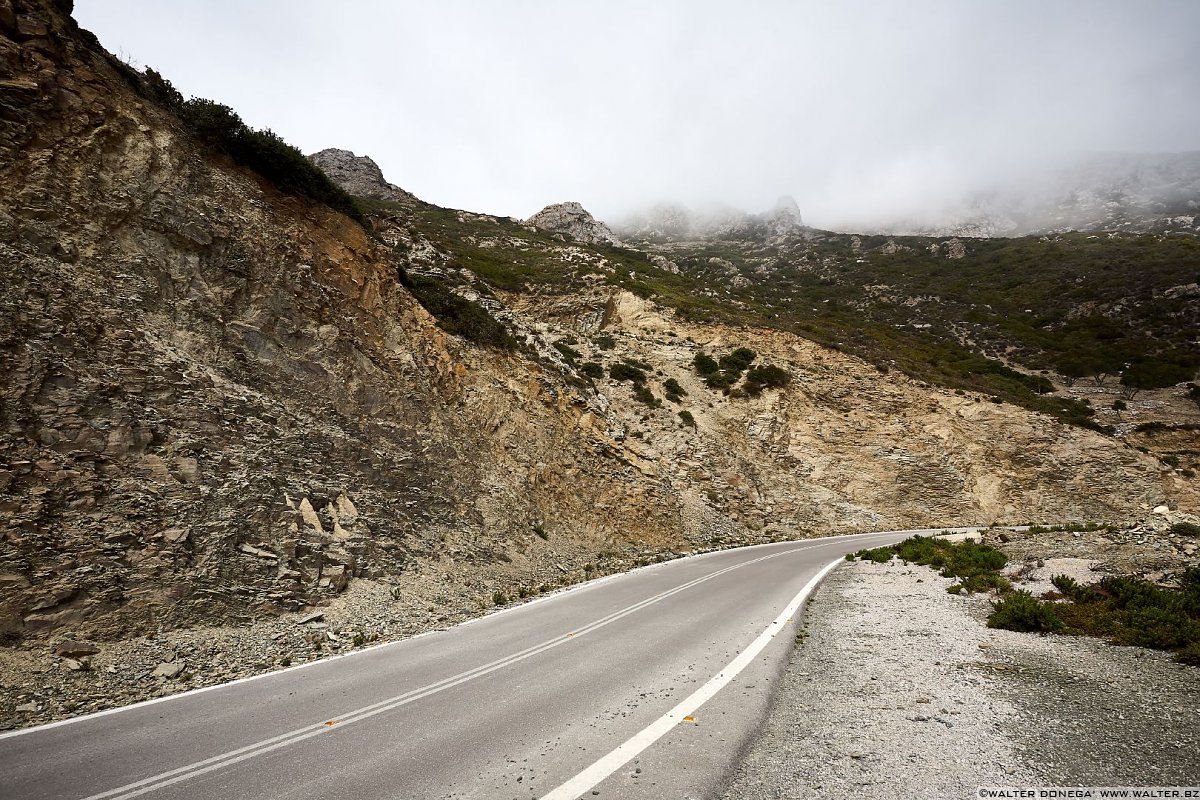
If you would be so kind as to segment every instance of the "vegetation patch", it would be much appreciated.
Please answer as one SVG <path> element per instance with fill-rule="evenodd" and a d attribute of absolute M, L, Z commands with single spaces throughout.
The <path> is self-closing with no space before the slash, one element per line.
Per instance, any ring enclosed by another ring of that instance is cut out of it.
<path fill-rule="evenodd" d="M 269 129 L 252 129 L 230 107 L 207 99 L 194 97 L 185 101 L 169 80 L 153 69 L 147 67 L 140 77 L 139 89 L 146 95 L 175 112 L 189 132 L 212 151 L 229 157 L 236 163 L 256 172 L 284 193 L 306 197 L 343 213 L 361 223 L 365 221 L 363 214 L 353 197 L 337 185 L 299 150 Z"/>
<path fill-rule="evenodd" d="M 438 320 L 439 328 L 478 344 L 501 349 L 513 349 L 517 343 L 505 325 L 494 318 L 480 305 L 456 294 L 440 281 L 435 278 L 401 272 L 400 281 L 414 296 L 427 311 Z"/>
<path fill-rule="evenodd" d="M 884 564 L 894 557 L 940 570 L 942 576 L 960 578 L 959 583 L 948 588 L 953 593 L 995 590 L 999 596 L 987 621 L 989 627 L 1023 632 L 1056 633 L 1102 637 L 1120 645 L 1133 645 L 1174 652 L 1175 660 L 1200 667 L 1200 567 L 1192 567 L 1181 576 L 1179 590 L 1164 588 L 1147 581 L 1125 576 L 1107 576 L 1096 584 L 1084 586 L 1064 574 L 1051 579 L 1056 591 L 1043 601 L 1024 590 L 1015 590 L 999 571 L 1008 561 L 1004 553 L 990 546 L 970 541 L 952 544 L 940 538 L 915 536 L 893 546 L 865 549 L 846 556 L 847 560 L 866 560 Z"/>
<path fill-rule="evenodd" d="M 993 610 L 987 621 L 988 627 L 1023 632 L 1052 632 L 1062 630 L 1064 624 L 1051 605 L 1037 600 L 1026 590 L 1015 590 L 993 604 Z"/>
<path fill-rule="evenodd" d="M 1174 652 L 1176 660 L 1200 667 L 1200 567 L 1191 567 L 1181 577 L 1179 590 L 1165 588 L 1141 579 L 1125 576 L 1107 576 L 1095 584 L 1082 586 L 1068 576 L 1057 575 L 1051 580 L 1066 602 L 1040 601 L 1062 620 L 1064 633 L 1106 638 L 1118 645 L 1133 645 Z"/>
<path fill-rule="evenodd" d="M 613 364 L 609 368 L 609 374 L 612 379 L 618 381 L 628 380 L 636 384 L 641 384 L 645 382 L 646 378 L 646 374 L 642 369 L 627 362 L 618 362 Z"/>
<path fill-rule="evenodd" d="M 1007 555 L 991 546 L 969 540 L 959 543 L 952 543 L 944 539 L 917 535 L 895 545 L 862 550 L 847 556 L 847 560 L 863 559 L 885 564 L 895 555 L 905 562 L 928 566 L 937 570 L 945 577 L 959 579 L 956 588 L 970 592 L 976 592 L 993 590 L 1006 591 L 1012 586 L 999 572 L 1007 562 Z"/>
<path fill-rule="evenodd" d="M 585 362 L 579 366 L 579 371 L 586 376 L 593 379 L 602 378 L 604 374 L 604 368 L 602 364 L 595 362 Z"/>

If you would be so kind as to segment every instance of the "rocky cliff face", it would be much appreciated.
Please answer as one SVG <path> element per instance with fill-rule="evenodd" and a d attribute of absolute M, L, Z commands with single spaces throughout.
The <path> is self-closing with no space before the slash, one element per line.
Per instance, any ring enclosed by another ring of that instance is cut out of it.
<path fill-rule="evenodd" d="M 69 634 L 108 640 L 202 624 L 235 626 L 337 600 L 348 587 L 375 587 L 388 599 L 372 611 L 381 619 L 445 619 L 441 610 L 568 583 L 671 550 L 844 530 L 1000 521 L 1129 518 L 1162 501 L 1162 482 L 1153 460 L 1102 436 L 1012 408 L 930 389 L 783 332 L 694 325 L 603 282 L 612 254 L 576 243 L 542 244 L 538 257 L 583 274 L 589 290 L 515 294 L 494 290 L 409 227 L 402 207 L 374 220 L 390 247 L 326 208 L 280 194 L 259 178 L 198 148 L 173 116 L 137 90 L 137 81 L 51 3 L 19 2 L 11 22 L 0 16 L 0 56 L 15 75 L 0 85 L 0 434 L 0 631 L 26 647 Z M 524 331 L 578 353 L 568 359 L 530 345 L 514 351 L 481 348 L 443 330 L 401 283 L 402 272 L 418 266 L 460 274 L 480 306 Z M 706 389 L 688 365 L 701 346 L 715 352 L 745 345 L 794 375 L 789 387 L 738 400 Z M 585 379 L 577 364 L 630 358 L 647 366 L 655 405 L 640 401 L 627 382 Z M 551 216 L 603 237 L 605 227 L 561 206 Z M 687 391 L 677 404 L 661 402 L 668 377 Z M 460 213 L 445 224 L 499 225 Z"/>
<path fill-rule="evenodd" d="M 565 235 L 576 241 L 588 244 L 621 244 L 606 224 L 597 220 L 577 202 L 565 202 L 548 206 L 529 218 L 525 223 L 551 232 Z"/>
<path fill-rule="evenodd" d="M 369 156 L 356 156 L 353 152 L 334 148 L 329 148 L 310 155 L 309 159 L 320 168 L 333 180 L 354 196 L 403 203 L 415 202 L 416 198 L 408 192 L 386 181 L 380 167 Z"/>

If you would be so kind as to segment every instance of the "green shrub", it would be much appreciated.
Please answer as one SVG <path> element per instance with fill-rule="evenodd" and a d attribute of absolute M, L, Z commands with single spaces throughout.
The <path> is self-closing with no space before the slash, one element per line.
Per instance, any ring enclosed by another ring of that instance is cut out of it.
<path fill-rule="evenodd" d="M 739 374 L 722 369 L 719 369 L 715 372 L 710 374 L 705 377 L 705 384 L 710 388 L 718 390 L 730 389 L 739 379 Z"/>
<path fill-rule="evenodd" d="M 593 340 L 593 343 L 599 348 L 603 350 L 611 350 L 615 348 L 615 338 L 607 334 L 597 335 Z"/>
<path fill-rule="evenodd" d="M 532 527 L 534 533 L 540 538 L 544 540 L 548 540 L 549 536 L 544 527 L 541 523 L 535 523 Z"/>
<path fill-rule="evenodd" d="M 179 112 L 185 125 L 192 134 L 211 149 L 230 157 L 237 163 L 255 171 L 285 193 L 307 197 L 343 213 L 361 223 L 364 218 L 354 199 L 297 149 L 270 130 L 256 130 L 248 127 L 230 107 L 201 98 L 192 98 L 182 104 Z"/>
<path fill-rule="evenodd" d="M 748 385 L 753 384 L 764 387 L 775 388 L 783 387 L 790 382 L 791 376 L 787 371 L 780 367 L 772 365 L 754 367 L 747 373 L 746 380 Z"/>
<path fill-rule="evenodd" d="M 612 379 L 619 381 L 628 380 L 638 384 L 643 383 L 646 379 L 646 373 L 641 369 L 626 362 L 619 362 L 611 365 L 609 369 L 609 374 Z"/>
<path fill-rule="evenodd" d="M 633 394 L 635 399 L 649 406 L 656 407 L 660 405 L 660 401 L 654 396 L 650 389 L 643 384 L 637 383 L 634 387 Z"/>
<path fill-rule="evenodd" d="M 756 359 L 757 355 L 752 349 L 742 347 L 734 350 L 727 358 L 735 361 L 743 366 L 743 369 L 751 364 Z"/>
<path fill-rule="evenodd" d="M 1064 626 L 1049 604 L 1038 601 L 1028 591 L 1018 590 L 1008 594 L 993 604 L 993 610 L 987 620 L 987 627 L 1024 632 L 1050 632 L 1061 630 Z"/>
<path fill-rule="evenodd" d="M 1113 643 L 1179 651 L 1177 659 L 1189 664 L 1187 651 L 1200 641 L 1200 568 L 1191 568 L 1180 576 L 1182 591 L 1166 589 L 1140 579 L 1124 576 L 1107 576 L 1092 586 L 1082 588 L 1065 576 L 1055 576 L 1053 583 L 1072 602 L 1059 605 L 1057 610 L 1069 633 L 1097 636 L 1111 639 Z"/>
<path fill-rule="evenodd" d="M 494 593 L 492 599 L 495 606 L 502 606 L 508 603 L 508 599 L 502 591 L 496 590 Z"/>
<path fill-rule="evenodd" d="M 1174 659 L 1181 663 L 1192 666 L 1200 667 L 1200 641 L 1194 641 L 1189 644 L 1178 651 L 1174 655 Z"/>
<path fill-rule="evenodd" d="M 679 396 L 684 396 L 688 394 L 674 378 L 668 378 L 663 384 L 664 391 Z"/>
<path fill-rule="evenodd" d="M 678 411 L 678 415 L 683 424 L 694 428 L 696 425 L 694 417 L 687 409 Z"/>
<path fill-rule="evenodd" d="M 586 376 L 592 378 L 601 378 L 604 374 L 604 369 L 602 365 L 596 362 L 584 362 L 579 368 L 580 372 Z"/>
<path fill-rule="evenodd" d="M 456 294 L 440 281 L 431 277 L 401 272 L 400 281 L 430 314 L 436 318 L 440 327 L 449 332 L 481 345 L 503 349 L 512 349 L 517 344 L 505 325 L 494 318 L 480 305 Z"/>
<path fill-rule="evenodd" d="M 962 587 L 971 593 L 993 591 L 1003 594 L 1011 590 L 1012 586 L 1011 582 L 997 572 L 985 571 L 964 577 L 961 582 Z"/>
<path fill-rule="evenodd" d="M 171 82 L 155 70 L 149 67 L 145 67 L 141 76 L 142 88 L 150 98 L 177 112 L 181 110 L 184 105 L 184 99 L 181 93 L 175 88 Z"/>
<path fill-rule="evenodd" d="M 888 546 L 869 549 L 863 549 L 853 554 L 854 558 L 861 560 L 865 560 L 877 563 L 886 563 L 892 560 L 895 555 L 895 548 Z"/>
<path fill-rule="evenodd" d="M 918 535 L 909 538 L 895 545 L 860 551 L 855 555 L 883 563 L 895 555 L 907 562 L 939 569 L 941 576 L 960 579 L 957 585 L 970 592 L 995 590 L 1006 593 L 1011 587 L 1011 583 L 998 572 L 1008 563 L 1005 554 L 988 545 L 969 540 L 954 545 L 943 539 Z"/>
<path fill-rule="evenodd" d="M 718 362 L 704 352 L 700 352 L 693 358 L 693 365 L 698 374 L 702 376 L 709 376 L 715 374 L 719 368 Z"/>
<path fill-rule="evenodd" d="M 740 377 L 741 373 L 747 369 L 756 357 L 756 353 L 748 348 L 738 348 L 731 353 L 720 358 L 718 362 L 720 369 L 726 372 Z"/>

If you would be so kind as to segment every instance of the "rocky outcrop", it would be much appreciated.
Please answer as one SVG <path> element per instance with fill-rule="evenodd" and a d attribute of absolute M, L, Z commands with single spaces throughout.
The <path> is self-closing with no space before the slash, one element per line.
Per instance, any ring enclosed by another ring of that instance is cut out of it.
<path fill-rule="evenodd" d="M 804 228 L 803 220 L 798 206 L 794 198 L 789 195 L 780 197 L 772 209 L 763 215 L 762 219 L 769 237 L 782 237 L 796 234 Z"/>
<path fill-rule="evenodd" d="M 597 220 L 577 202 L 565 202 L 547 206 L 524 222 L 556 234 L 561 234 L 579 242 L 590 244 L 620 245 L 621 243 L 606 224 Z"/>
<path fill-rule="evenodd" d="M 386 181 L 380 167 L 368 156 L 357 156 L 352 151 L 330 148 L 311 154 L 308 158 L 319 167 L 337 184 L 353 196 L 404 203 L 413 203 L 418 201 L 414 195 Z"/>

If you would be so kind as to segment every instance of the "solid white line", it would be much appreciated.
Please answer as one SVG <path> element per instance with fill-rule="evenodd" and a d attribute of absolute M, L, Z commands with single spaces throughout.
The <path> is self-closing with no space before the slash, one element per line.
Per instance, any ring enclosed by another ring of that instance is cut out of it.
<path fill-rule="evenodd" d="M 74 724 L 161 703 L 178 700 L 224 688 L 330 663 L 341 659 L 350 658 L 382 648 L 397 646 L 420 638 L 487 621 L 567 594 L 590 589 L 627 575 L 683 562 L 736 551 L 785 546 L 791 544 L 811 544 L 842 539 L 904 533 L 930 533 L 945 530 L 960 532 L 980 529 L 979 528 L 939 528 L 868 532 L 818 537 L 781 542 L 774 542 L 708 551 L 662 562 L 657 562 L 625 572 L 602 577 L 574 585 L 528 601 L 461 622 L 449 628 L 426 631 L 404 639 L 377 644 L 308 662 L 211 685 L 39 725 L 0 733 L 0 739 L 10 738 Z"/>
<path fill-rule="evenodd" d="M 509 666 L 586 635 L 667 598 L 734 570 L 780 556 L 814 548 L 812 544 L 775 552 L 717 570 L 630 605 L 568 633 L 543 642 L 521 651 L 430 684 L 352 711 L 325 718 L 337 722 L 328 726 L 324 721 L 310 724 L 292 731 L 90 796 L 83 800 L 127 800 L 278 749 L 380 714 Z"/>
<path fill-rule="evenodd" d="M 827 565 L 806 584 L 781 613 L 753 642 L 714 677 L 658 719 L 575 776 L 543 796 L 540 800 L 576 800 L 659 739 L 715 695 L 754 660 L 793 616 L 824 577 L 845 560 L 841 557 Z"/>

